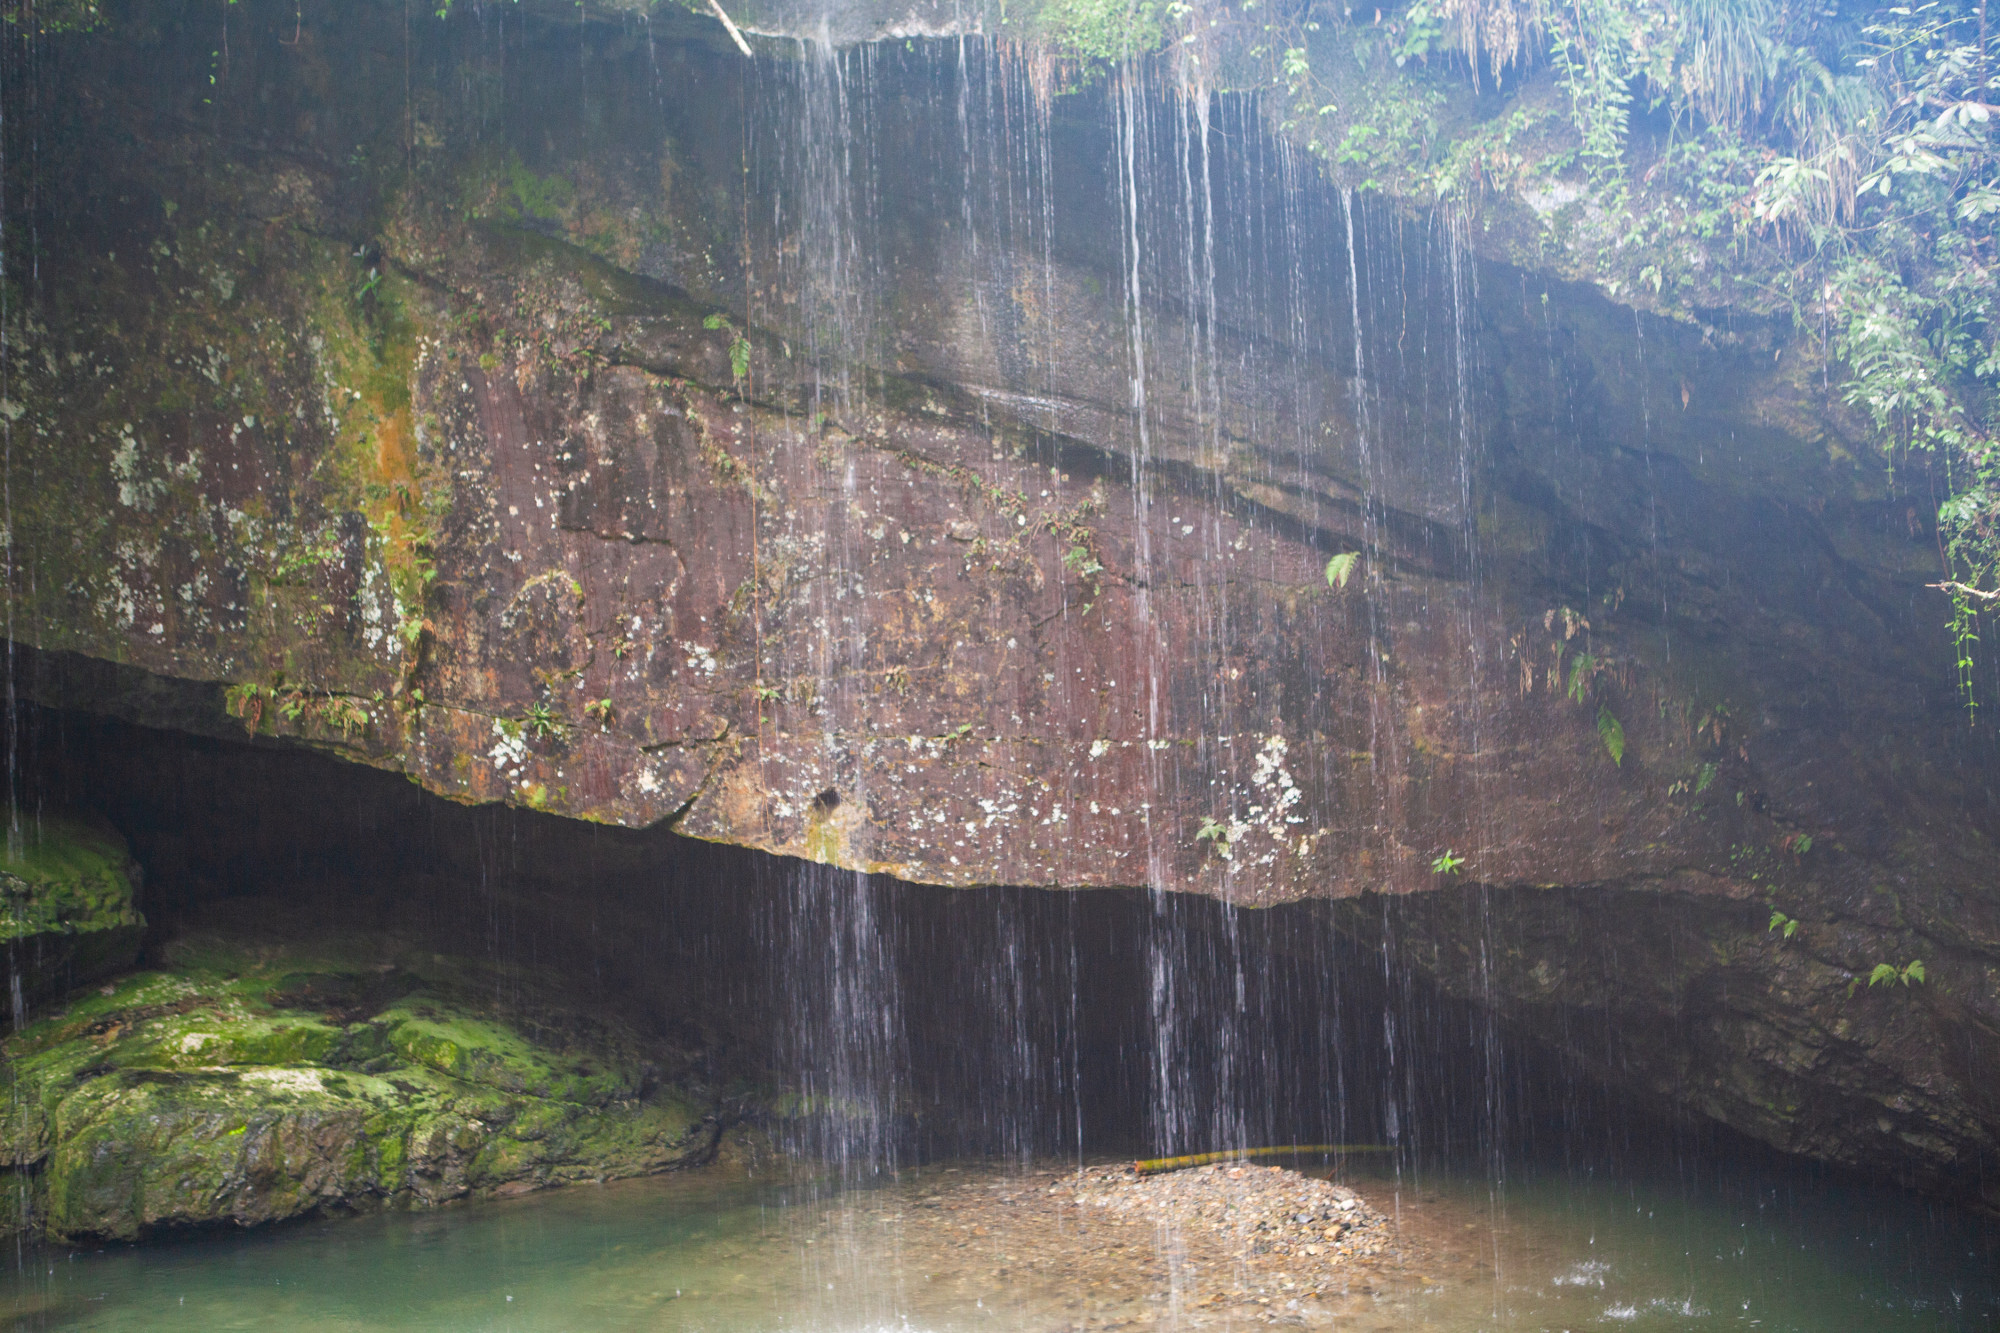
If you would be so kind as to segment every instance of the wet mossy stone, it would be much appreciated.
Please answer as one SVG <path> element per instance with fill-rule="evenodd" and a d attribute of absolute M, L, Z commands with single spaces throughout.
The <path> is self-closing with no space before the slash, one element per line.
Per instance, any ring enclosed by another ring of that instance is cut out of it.
<path fill-rule="evenodd" d="M 138 953 L 146 923 L 137 905 L 141 876 L 121 837 L 107 826 L 62 816 L 22 817 L 19 830 L 0 847 L 0 946 L 4 946 L 12 983 L 30 997 L 92 980 L 131 965 Z"/>
<path fill-rule="evenodd" d="M 0 1104 L 0 1154 L 11 1167 L 13 1207 L 0 1200 L 0 1212 L 58 1241 L 135 1240 L 177 1229 L 265 1223 L 314 1213 L 435 1206 L 453 1199 L 644 1174 L 704 1162 L 714 1154 L 719 1128 L 703 1093 L 668 1080 L 641 1040 L 601 1020 L 495 1010 L 472 995 L 450 968 L 416 969 L 209 940 L 166 953 L 173 970 L 141 972 L 71 996 L 68 1008 L 30 1024 L 3 1043 L 12 1092 Z"/>

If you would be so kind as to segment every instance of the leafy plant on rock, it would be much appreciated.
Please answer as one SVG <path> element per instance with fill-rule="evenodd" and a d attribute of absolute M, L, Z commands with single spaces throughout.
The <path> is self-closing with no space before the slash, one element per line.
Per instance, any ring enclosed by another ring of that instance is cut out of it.
<path fill-rule="evenodd" d="M 728 354 L 733 378 L 739 385 L 748 377 L 753 347 L 746 336 L 724 316 L 718 313 L 707 316 L 703 322 L 703 327 L 711 331 L 726 331 L 729 335 Z"/>
<path fill-rule="evenodd" d="M 1596 729 L 1603 745 L 1614 761 L 1614 765 L 1621 766 L 1626 747 L 1624 727 L 1607 706 L 1599 705 L 1596 721 Z"/>
<path fill-rule="evenodd" d="M 568 729 L 568 725 L 546 701 L 539 701 L 529 707 L 520 720 L 520 725 L 527 734 L 543 740 L 560 735 Z"/>
<path fill-rule="evenodd" d="M 1923 984 L 1926 980 L 1924 965 L 1921 959 L 1909 961 L 1900 968 L 1888 963 L 1878 963 L 1871 971 L 1867 982 L 1870 988 L 1886 984 L 1900 984 L 1906 987 L 1912 984 Z"/>
<path fill-rule="evenodd" d="M 1225 860 L 1230 860 L 1233 856 L 1232 846 L 1233 840 L 1230 825 L 1212 817 L 1203 817 L 1196 837 L 1197 842 L 1207 842 L 1218 856 Z"/>
<path fill-rule="evenodd" d="M 1329 559 L 1325 568 L 1325 577 L 1329 586 L 1341 588 L 1345 588 L 1354 571 L 1359 558 L 1359 551 L 1350 551 L 1337 554 Z"/>

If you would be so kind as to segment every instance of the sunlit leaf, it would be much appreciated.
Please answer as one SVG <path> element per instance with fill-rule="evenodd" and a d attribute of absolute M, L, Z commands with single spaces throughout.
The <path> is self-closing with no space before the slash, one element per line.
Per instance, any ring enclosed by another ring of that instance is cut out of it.
<path fill-rule="evenodd" d="M 1325 572 L 1328 585 L 1344 588 L 1347 584 L 1358 561 L 1359 552 L 1350 551 L 1337 554 L 1330 558 L 1326 566 Z"/>

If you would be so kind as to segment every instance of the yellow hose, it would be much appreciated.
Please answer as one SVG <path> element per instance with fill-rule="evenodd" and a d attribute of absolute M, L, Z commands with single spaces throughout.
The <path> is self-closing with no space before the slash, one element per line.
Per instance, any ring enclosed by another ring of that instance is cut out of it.
<path fill-rule="evenodd" d="M 1142 1175 L 1166 1172 L 1224 1161 L 1262 1157 L 1289 1155 L 1318 1155 L 1389 1152 L 1391 1148 L 1385 1145 L 1286 1145 L 1280 1146 L 1240 1149 L 1138 1161 L 1134 1162 L 1134 1170 Z"/>

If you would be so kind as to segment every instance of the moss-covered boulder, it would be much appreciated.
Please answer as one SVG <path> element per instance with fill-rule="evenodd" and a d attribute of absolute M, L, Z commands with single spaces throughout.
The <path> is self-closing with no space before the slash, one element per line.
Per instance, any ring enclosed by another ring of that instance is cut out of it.
<path fill-rule="evenodd" d="M 696 1094 L 673 1082 L 667 1058 L 621 1028 L 547 1009 L 498 1011 L 467 998 L 472 986 L 448 964 L 425 955 L 415 970 L 352 952 L 307 958 L 283 947 L 253 948 L 205 937 L 170 947 L 167 970 L 136 973 L 75 997 L 66 1009 L 27 1026 L 4 1044 L 12 1088 L 0 1126 L 0 1142 L 21 1207 L 7 1212 L 56 1239 L 135 1239 L 167 1229 L 225 1224 L 252 1225 L 321 1211 L 433 1206 L 463 1196 L 643 1174 L 705 1161 L 716 1147 L 717 1125 Z"/>
<path fill-rule="evenodd" d="M 63 817 L 23 818 L 21 829 L 0 848 L 0 945 L 4 945 L 12 982 L 24 994 L 33 995 L 66 985 L 82 983 L 131 965 L 137 956 L 145 924 L 138 905 L 139 871 L 120 836 L 106 826 Z"/>

